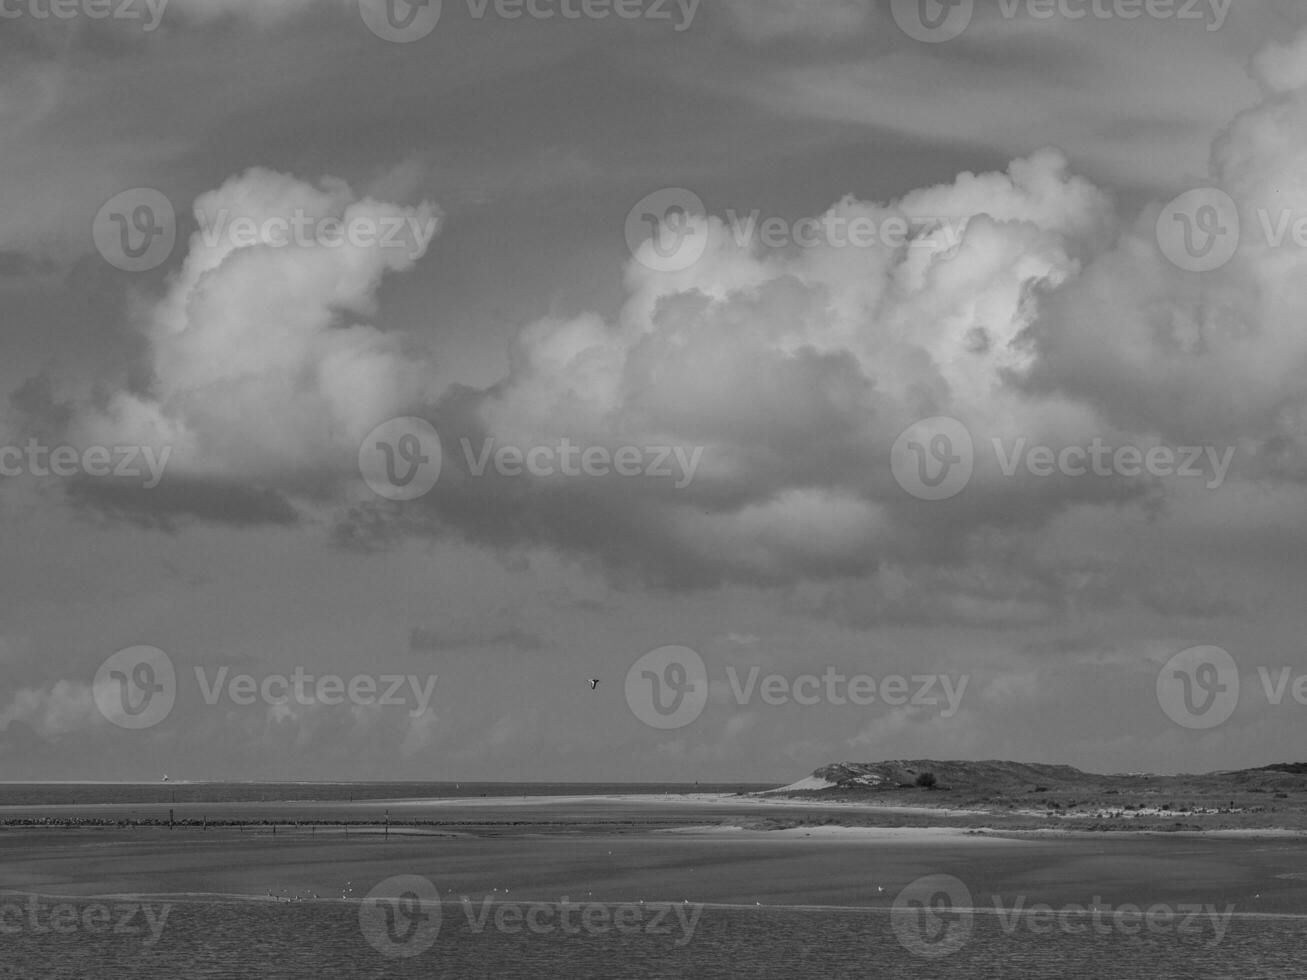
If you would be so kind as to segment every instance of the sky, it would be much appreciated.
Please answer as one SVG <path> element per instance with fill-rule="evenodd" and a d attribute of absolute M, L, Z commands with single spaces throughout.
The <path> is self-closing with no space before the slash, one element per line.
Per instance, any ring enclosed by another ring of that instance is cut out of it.
<path fill-rule="evenodd" d="M 682 0 L 443 0 L 57 0 L 1 0 L 0 27 L 0 779 L 346 779 L 790 782 L 829 762 L 936 758 L 1065 763 L 1096 771 L 1208 771 L 1297 760 L 1307 704 L 1307 622 L 1300 585 L 1307 559 L 1307 12 L 1291 0 L 994 0 Z"/>

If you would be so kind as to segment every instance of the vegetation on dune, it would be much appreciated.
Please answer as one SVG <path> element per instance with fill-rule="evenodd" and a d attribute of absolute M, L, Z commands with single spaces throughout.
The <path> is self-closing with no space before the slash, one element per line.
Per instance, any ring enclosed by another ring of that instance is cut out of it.
<path fill-rule="evenodd" d="M 781 791 L 788 798 L 893 807 L 930 807 L 937 812 L 921 818 L 841 809 L 837 822 L 850 825 L 933 825 L 1019 829 L 1116 830 L 1307 829 L 1307 763 L 1284 763 L 1240 771 L 1174 775 L 1086 773 L 1071 766 L 997 761 L 900 760 L 871 763 L 839 763 L 816 769 L 808 781 L 826 788 Z"/>

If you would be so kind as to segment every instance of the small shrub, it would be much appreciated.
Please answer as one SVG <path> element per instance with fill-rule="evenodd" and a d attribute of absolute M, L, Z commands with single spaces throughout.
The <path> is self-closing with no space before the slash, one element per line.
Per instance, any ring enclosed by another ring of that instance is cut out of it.
<path fill-rule="evenodd" d="M 916 786 L 927 789 L 933 789 L 938 781 L 932 772 L 923 772 L 917 776 L 915 783 Z"/>

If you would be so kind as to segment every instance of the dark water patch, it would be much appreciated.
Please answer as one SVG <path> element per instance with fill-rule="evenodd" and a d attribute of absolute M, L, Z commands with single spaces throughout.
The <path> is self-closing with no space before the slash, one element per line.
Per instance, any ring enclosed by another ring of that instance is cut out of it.
<path fill-rule="evenodd" d="M 826 910 L 705 908 L 690 935 L 675 922 L 666 933 L 599 931 L 501 931 L 489 916 L 480 929 L 456 903 L 445 903 L 433 944 L 413 957 L 384 957 L 361 930 L 357 905 L 349 904 L 177 903 L 158 942 L 135 936 L 14 932 L 1 937 L 3 977 L 115 980 L 245 980 L 249 978 L 354 978 L 399 977 L 528 980 L 544 977 L 645 978 L 904 978 L 993 977 L 1085 980 L 1145 976 L 1159 980 L 1199 977 L 1301 977 L 1307 920 L 1248 917 L 1236 919 L 1219 943 L 1210 934 L 1040 934 L 1024 929 L 1008 930 L 996 916 L 977 916 L 965 946 L 949 957 L 933 958 L 913 954 L 898 940 L 887 910 Z"/>

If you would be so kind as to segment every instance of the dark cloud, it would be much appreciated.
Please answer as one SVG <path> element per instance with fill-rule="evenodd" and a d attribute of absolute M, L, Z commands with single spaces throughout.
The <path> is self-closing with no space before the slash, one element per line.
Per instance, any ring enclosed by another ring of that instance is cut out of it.
<path fill-rule="evenodd" d="M 193 522 L 219 524 L 237 527 L 294 526 L 302 520 L 290 501 L 275 490 L 169 476 L 152 489 L 109 479 L 82 478 L 68 482 L 66 495 L 71 504 L 86 514 L 123 522 L 150 529 L 174 532 L 182 525 Z"/>
<path fill-rule="evenodd" d="M 55 394 L 53 382 L 49 374 L 44 372 L 28 379 L 9 395 L 10 407 L 38 432 L 44 435 L 60 434 L 64 432 L 74 412 L 74 407 L 71 403 L 60 400 Z"/>
<path fill-rule="evenodd" d="M 17 249 L 0 248 L 0 280 L 9 279 L 17 279 L 30 276 L 45 275 L 55 271 L 57 266 L 52 259 Z"/>
<path fill-rule="evenodd" d="M 540 634 L 528 631 L 518 626 L 512 626 L 507 628 L 492 628 L 483 630 L 459 627 L 419 627 L 412 630 L 409 640 L 409 650 L 423 652 L 451 652 L 477 647 L 507 647 L 523 652 L 535 652 L 545 649 L 550 645 Z"/>

